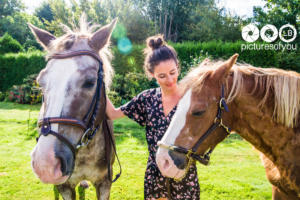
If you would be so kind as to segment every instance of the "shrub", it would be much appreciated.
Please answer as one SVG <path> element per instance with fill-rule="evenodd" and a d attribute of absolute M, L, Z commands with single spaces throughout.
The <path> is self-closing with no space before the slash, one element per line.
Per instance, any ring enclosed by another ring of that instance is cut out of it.
<path fill-rule="evenodd" d="M 11 36 L 7 33 L 5 33 L 0 39 L 0 54 L 11 53 L 15 53 L 23 50 L 23 48 L 21 44 Z"/>
<path fill-rule="evenodd" d="M 0 101 L 4 101 L 6 97 L 6 96 L 5 92 L 0 92 Z"/>
<path fill-rule="evenodd" d="M 132 99 L 136 95 L 144 90 L 158 86 L 154 80 L 149 81 L 144 73 L 140 73 L 130 72 L 123 76 L 124 75 L 117 74 L 114 76 L 113 83 L 111 89 L 113 91 L 118 94 L 118 95 L 122 98 L 117 100 L 119 101 L 116 105 L 121 105 Z"/>
<path fill-rule="evenodd" d="M 38 85 L 35 80 L 36 80 L 37 74 L 32 74 L 34 75 L 30 75 L 23 80 L 23 84 L 19 85 L 15 85 L 9 90 L 8 95 L 9 93 L 8 97 L 9 101 L 16 102 L 22 104 L 35 104 L 40 103 L 42 99 L 42 95 L 40 90 L 39 89 Z"/>

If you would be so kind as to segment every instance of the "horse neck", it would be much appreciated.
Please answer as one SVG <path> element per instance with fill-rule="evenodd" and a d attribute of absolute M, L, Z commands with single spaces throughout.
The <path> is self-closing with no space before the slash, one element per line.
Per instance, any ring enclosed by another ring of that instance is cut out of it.
<path fill-rule="evenodd" d="M 263 94 L 256 93 L 250 94 L 254 86 L 254 78 L 250 76 L 246 76 L 244 82 L 244 83 L 239 95 L 229 104 L 229 113 L 224 114 L 224 122 L 243 137 L 243 138 L 249 142 L 257 149 L 266 155 L 271 161 L 275 162 L 280 158 L 285 159 L 285 154 L 291 154 L 290 141 L 300 141 L 300 138 L 297 138 L 296 132 L 300 133 L 300 127 L 294 128 L 289 128 L 282 124 L 275 122 L 273 118 L 274 102 L 274 95 L 271 91 L 264 104 L 258 107 L 262 99 Z M 229 81 L 229 85 L 231 85 L 233 81 Z"/>

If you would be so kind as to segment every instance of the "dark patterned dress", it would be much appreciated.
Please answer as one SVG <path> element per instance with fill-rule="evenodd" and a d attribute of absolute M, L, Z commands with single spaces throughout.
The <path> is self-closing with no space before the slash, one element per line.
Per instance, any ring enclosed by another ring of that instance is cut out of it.
<path fill-rule="evenodd" d="M 175 112 L 177 106 L 174 107 L 167 116 L 164 115 L 160 88 L 146 90 L 135 97 L 131 101 L 121 107 L 124 114 L 138 123 L 142 126 L 146 126 L 146 138 L 148 146 L 149 156 L 144 181 L 144 199 L 149 200 L 153 198 L 158 199 L 163 197 L 174 200 L 180 199 L 185 200 L 189 199 L 194 200 L 200 199 L 200 190 L 198 181 L 197 172 L 195 165 L 192 166 L 184 179 L 180 182 L 176 182 L 172 179 L 162 176 L 157 166 L 155 159 L 155 155 L 158 148 L 157 143 L 163 136 L 166 131 Z"/>

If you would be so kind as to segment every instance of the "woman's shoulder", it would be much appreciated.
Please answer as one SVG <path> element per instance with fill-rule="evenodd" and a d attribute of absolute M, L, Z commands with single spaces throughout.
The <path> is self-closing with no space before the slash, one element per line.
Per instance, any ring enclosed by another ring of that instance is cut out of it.
<path fill-rule="evenodd" d="M 160 95 L 160 88 L 151 88 L 146 90 L 145 90 L 140 93 L 139 96 L 141 96 L 149 98 L 154 98 Z"/>

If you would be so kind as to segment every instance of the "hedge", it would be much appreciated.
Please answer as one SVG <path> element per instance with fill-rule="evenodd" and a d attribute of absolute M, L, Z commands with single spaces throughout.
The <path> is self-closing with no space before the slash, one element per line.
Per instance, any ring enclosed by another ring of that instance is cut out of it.
<path fill-rule="evenodd" d="M 0 55 L 0 91 L 5 91 L 7 90 L 14 85 L 20 84 L 22 83 L 24 78 L 31 74 L 37 73 L 45 66 L 46 62 L 45 63 L 44 53 L 43 53 L 39 51 L 35 51 L 33 52 L 23 53 L 19 53 L 15 54 L 11 53 L 2 55 Z"/>
<path fill-rule="evenodd" d="M 253 50 L 246 50 L 241 53 L 241 46 L 244 42 L 238 42 L 230 43 L 232 42 L 210 41 L 212 42 L 198 43 L 188 42 L 171 44 L 177 52 L 182 67 L 184 72 L 189 68 L 191 63 L 193 63 L 193 59 L 202 56 L 208 55 L 213 58 L 221 58 L 226 59 L 235 53 L 239 53 L 239 62 L 245 62 L 255 66 L 266 67 L 274 67 L 286 69 L 289 69 L 300 72 L 300 60 L 299 51 L 286 52 L 266 50 L 255 51 Z M 37 51 L 34 52 L 0 55 L 0 91 L 6 91 L 13 85 L 22 83 L 23 78 L 30 74 L 37 73 L 44 67 L 46 63 L 43 57 L 44 53 Z M 114 57 L 112 64 L 117 74 L 121 75 L 125 80 L 125 76 L 128 72 L 142 74 L 143 72 L 143 64 L 144 58 L 143 51 L 144 45 L 133 45 L 131 52 L 127 54 L 121 54 L 117 47 L 113 47 L 112 49 Z M 145 80 L 143 78 L 139 80 Z"/>

